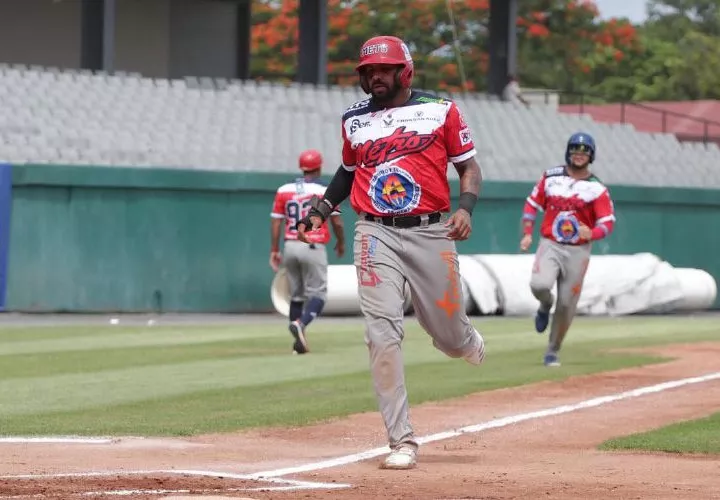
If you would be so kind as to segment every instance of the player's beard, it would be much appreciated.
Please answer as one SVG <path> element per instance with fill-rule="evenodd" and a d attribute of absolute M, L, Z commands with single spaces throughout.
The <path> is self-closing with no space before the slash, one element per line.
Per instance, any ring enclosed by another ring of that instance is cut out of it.
<path fill-rule="evenodd" d="M 378 105 L 383 106 L 388 104 L 392 102 L 398 94 L 401 88 L 396 84 L 392 84 L 391 86 L 387 87 L 383 93 L 379 95 L 371 88 L 370 90 L 373 101 Z"/>

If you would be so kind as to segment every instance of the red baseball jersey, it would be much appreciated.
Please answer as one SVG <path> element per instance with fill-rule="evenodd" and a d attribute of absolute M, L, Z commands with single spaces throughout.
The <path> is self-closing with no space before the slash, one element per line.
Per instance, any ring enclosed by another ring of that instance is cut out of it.
<path fill-rule="evenodd" d="M 297 240 L 297 225 L 302 218 L 306 216 L 310 209 L 310 201 L 313 195 L 322 197 L 327 187 L 316 180 L 308 180 L 300 178 L 294 182 L 285 184 L 279 187 L 275 196 L 271 217 L 285 219 L 285 227 L 284 240 Z M 306 233 L 310 242 L 315 243 L 327 244 L 330 239 L 330 231 L 326 222 L 320 228 Z M 331 215 L 336 215 L 340 212 L 334 211 Z"/>
<path fill-rule="evenodd" d="M 455 102 L 423 92 L 412 91 L 410 99 L 402 106 L 394 108 L 379 108 L 369 99 L 357 102 L 346 110 L 342 118 L 342 160 L 344 168 L 356 172 L 350 196 L 350 204 L 356 212 L 379 216 L 424 214 L 450 211 L 450 193 L 447 175 L 448 162 L 461 162 L 474 156 L 476 152 L 471 132 Z"/>
<path fill-rule="evenodd" d="M 523 217 L 525 224 L 525 234 L 531 233 L 534 221 L 538 210 L 545 211 L 540 231 L 542 236 L 561 243 L 572 244 L 588 243 L 579 237 L 579 224 L 581 223 L 593 230 L 591 240 L 598 240 L 608 235 L 612 231 L 615 220 L 614 207 L 608 190 L 596 176 L 592 175 L 588 179 L 576 180 L 567 173 L 566 167 L 561 166 L 547 170 L 535 186 L 526 201 Z"/>

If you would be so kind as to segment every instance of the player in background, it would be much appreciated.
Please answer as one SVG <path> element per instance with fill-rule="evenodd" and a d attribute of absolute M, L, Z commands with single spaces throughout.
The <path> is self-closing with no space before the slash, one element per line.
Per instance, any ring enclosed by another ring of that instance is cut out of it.
<path fill-rule="evenodd" d="M 575 133 L 569 139 L 566 146 L 565 165 L 546 170 L 526 200 L 522 216 L 523 234 L 519 247 L 526 252 L 531 245 L 534 223 L 539 209 L 545 212 L 540 230 L 541 238 L 536 253 L 530 285 L 533 294 L 540 302 L 535 318 L 535 328 L 538 333 L 544 332 L 548 326 L 550 311 L 554 303 L 553 288 L 557 282 L 557 297 L 547 350 L 544 356 L 544 366 L 560 366 L 558 353 L 575 315 L 591 253 L 592 242 L 605 238 L 613 231 L 615 221 L 614 208 L 608 189 L 590 170 L 589 165 L 595 160 L 596 148 L 594 139 L 586 133 Z"/>
<path fill-rule="evenodd" d="M 460 358 L 473 365 L 481 365 L 485 354 L 484 339 L 470 322 L 464 308 L 456 242 L 467 239 L 472 231 L 471 217 L 481 185 L 481 174 L 471 133 L 457 105 L 452 101 L 412 89 L 413 61 L 407 45 L 397 37 L 379 36 L 367 40 L 361 48 L 357 70 L 361 88 L 372 97 L 356 102 L 346 110 L 341 120 L 342 160 L 322 199 L 315 199 L 310 213 L 299 225 L 301 239 L 306 237 L 305 229 L 317 228 L 342 201 L 349 197 L 351 205 L 359 217 L 355 225 L 354 254 L 360 304 L 365 321 L 365 335 L 376 396 L 387 434 L 391 452 L 380 465 L 384 468 L 407 469 L 414 467 L 419 444 L 410 425 L 401 344 L 405 334 L 403 322 L 404 284 L 408 284 L 411 291 L 415 316 L 438 350 L 453 358 Z M 447 169 L 452 162 L 460 177 L 459 207 L 452 215 Z"/>
<path fill-rule="evenodd" d="M 280 186 L 276 192 L 271 217 L 271 242 L 270 265 L 275 273 L 284 262 L 289 283 L 291 296 L 289 316 L 289 330 L 295 339 L 293 350 L 300 355 L 309 352 L 306 331 L 309 324 L 320 315 L 325 304 L 327 291 L 327 272 L 328 264 L 326 246 L 331 238 L 327 223 L 306 234 L 310 245 L 298 240 L 297 224 L 309 211 L 311 198 L 315 195 L 322 196 L 326 187 L 321 182 L 322 156 L 317 150 L 306 150 L 299 155 L 299 168 L 303 172 L 303 176 L 290 183 Z M 335 252 L 338 257 L 343 257 L 345 249 L 345 241 L 343 223 L 338 211 L 331 213 L 330 221 L 336 238 Z M 284 222 L 284 250 L 280 252 L 279 241 Z"/>

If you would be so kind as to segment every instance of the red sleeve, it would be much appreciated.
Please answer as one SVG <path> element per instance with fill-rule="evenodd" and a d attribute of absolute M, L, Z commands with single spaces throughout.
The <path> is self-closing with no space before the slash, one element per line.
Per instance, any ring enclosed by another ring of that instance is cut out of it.
<path fill-rule="evenodd" d="M 271 217 L 276 218 L 285 218 L 285 209 L 286 197 L 283 193 L 277 192 L 275 197 L 271 214 Z"/>
<path fill-rule="evenodd" d="M 538 210 L 544 210 L 546 201 L 545 196 L 545 182 L 546 178 L 543 174 L 543 176 L 533 188 L 530 194 L 526 200 L 529 203 Z"/>
<path fill-rule="evenodd" d="M 456 163 L 466 160 L 474 156 L 476 153 L 475 147 L 471 132 L 463 117 L 461 112 L 455 103 L 451 103 L 444 125 L 447 155 L 451 162 Z"/>
<path fill-rule="evenodd" d="M 343 142 L 342 153 L 342 160 L 343 166 L 346 170 L 350 171 L 354 171 L 356 167 L 356 151 L 352 147 L 352 145 L 347 136 L 345 128 L 345 122 L 343 119 L 342 124 L 342 138 Z"/>
<path fill-rule="evenodd" d="M 595 225 L 592 231 L 592 240 L 599 240 L 609 235 L 613 231 L 615 222 L 616 220 L 614 210 L 614 205 L 608 191 L 606 189 L 599 197 L 594 200 L 593 205 L 593 209 L 595 216 Z"/>
<path fill-rule="evenodd" d="M 523 234 L 532 234 L 532 233 L 538 210 L 544 210 L 545 204 L 545 176 L 543 176 L 538 183 L 534 186 L 532 191 L 525 201 L 522 218 L 523 230 Z"/>

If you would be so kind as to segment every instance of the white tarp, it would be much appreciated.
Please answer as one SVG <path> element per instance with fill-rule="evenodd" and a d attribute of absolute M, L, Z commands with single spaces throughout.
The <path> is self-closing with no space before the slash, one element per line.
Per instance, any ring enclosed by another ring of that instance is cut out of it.
<path fill-rule="evenodd" d="M 356 270 L 354 265 L 334 265 L 328 267 L 328 279 L 326 304 L 323 309 L 323 315 L 355 315 L 360 314 L 360 306 L 359 302 Z M 271 287 L 271 300 L 277 312 L 285 316 L 289 316 L 290 292 L 285 269 L 281 267 L 274 277 Z M 411 295 L 407 283 L 404 290 L 405 294 L 404 310 L 407 312 L 411 311 Z"/>
<path fill-rule="evenodd" d="M 591 315 L 624 315 L 636 313 L 665 313 L 702 310 L 711 308 L 717 296 L 717 286 L 713 277 L 704 270 L 688 268 L 676 268 L 649 252 L 629 255 L 593 255 L 590 260 L 578 306 L 578 314 Z M 533 254 L 476 254 L 459 256 L 459 265 L 466 312 L 470 314 L 521 316 L 533 315 L 539 304 L 532 294 L 529 285 L 534 259 Z M 360 315 L 355 269 L 353 265 L 335 265 L 328 268 L 328 296 L 323 315 Z M 271 298 L 276 310 L 287 317 L 290 298 L 285 274 L 282 268 L 272 281 Z M 405 312 L 412 312 L 410 289 L 405 285 Z"/>

